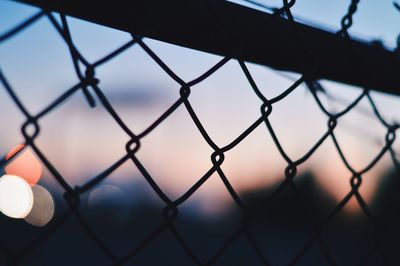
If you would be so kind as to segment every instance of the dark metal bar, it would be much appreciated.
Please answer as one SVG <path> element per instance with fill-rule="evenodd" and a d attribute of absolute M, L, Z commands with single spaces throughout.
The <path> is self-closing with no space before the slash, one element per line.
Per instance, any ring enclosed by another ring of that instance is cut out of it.
<path fill-rule="evenodd" d="M 300 23 L 296 23 L 296 29 L 301 42 L 293 33 L 293 29 L 287 20 L 259 11 L 221 0 L 164 0 L 98 1 L 88 0 L 84 1 L 64 0 L 21 0 L 20 2 L 31 4 L 48 10 L 60 12 L 73 17 L 170 43 L 210 53 L 232 57 L 282 70 L 304 73 L 310 70 L 313 64 L 302 48 L 302 43 L 317 62 L 318 68 L 314 78 L 322 78 L 353 85 L 395 94 L 400 94 L 400 76 L 398 72 L 400 68 L 400 57 L 396 53 L 358 41 L 339 38 L 336 34 L 320 30 Z"/>

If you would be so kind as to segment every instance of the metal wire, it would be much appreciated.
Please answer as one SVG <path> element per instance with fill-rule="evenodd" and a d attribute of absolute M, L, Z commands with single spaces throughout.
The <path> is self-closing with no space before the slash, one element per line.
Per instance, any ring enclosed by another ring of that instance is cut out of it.
<path fill-rule="evenodd" d="M 333 143 L 344 165 L 351 173 L 349 180 L 349 191 L 341 201 L 326 216 L 313 226 L 313 233 L 287 265 L 294 265 L 309 252 L 313 245 L 317 244 L 328 265 L 338 265 L 332 252 L 327 246 L 321 231 L 354 197 L 374 229 L 374 243 L 361 263 L 366 262 L 371 252 L 379 252 L 383 264 L 388 264 L 381 246 L 382 225 L 378 223 L 359 191 L 363 181 L 363 176 L 377 164 L 385 154 L 389 154 L 397 170 L 399 163 L 392 146 L 396 139 L 396 133 L 399 128 L 397 123 L 391 124 L 383 118 L 367 88 L 362 91 L 358 97 L 341 111 L 335 113 L 329 112 L 320 99 L 319 92 L 323 91 L 322 85 L 312 79 L 313 73 L 318 67 L 318 60 L 304 47 L 304 59 L 310 66 L 310 71 L 302 76 L 278 96 L 268 99 L 259 89 L 244 61 L 240 59 L 233 59 L 226 57 L 197 78 L 187 82 L 180 77 L 147 46 L 143 38 L 132 33 L 132 40 L 95 62 L 89 62 L 72 41 L 67 19 L 64 15 L 60 14 L 60 23 L 53 14 L 43 10 L 0 36 L 0 42 L 6 42 L 45 16 L 67 45 L 79 82 L 67 90 L 41 111 L 35 114 L 30 113 L 15 92 L 12 85 L 0 70 L 1 83 L 12 100 L 26 119 L 21 129 L 26 145 L 30 147 L 64 190 L 64 197 L 69 207 L 67 212 L 43 230 L 43 234 L 21 249 L 13 250 L 4 243 L 0 243 L 0 247 L 7 255 L 9 264 L 17 264 L 20 259 L 31 253 L 51 236 L 71 216 L 75 217 L 84 231 L 110 260 L 112 265 L 120 265 L 126 263 L 145 249 L 165 231 L 171 232 L 184 251 L 195 265 L 211 265 L 218 261 L 225 251 L 242 236 L 246 238 L 262 265 L 272 265 L 249 228 L 252 224 L 255 213 L 260 212 L 268 213 L 277 197 L 286 188 L 291 189 L 304 204 L 304 214 L 308 212 L 307 208 L 308 196 L 300 193 L 295 182 L 298 167 L 310 158 L 321 145 L 330 139 Z M 115 122 L 130 139 L 126 144 L 126 154 L 102 172 L 76 187 L 72 187 L 35 142 L 41 131 L 40 122 L 49 114 L 81 90 L 88 103 L 93 109 L 100 103 Z M 82 196 L 96 186 L 127 161 L 131 161 L 137 168 L 154 191 L 164 203 L 163 218 L 157 227 L 129 252 L 122 256 L 117 256 L 98 235 L 80 212 L 80 200 Z M 133 132 L 119 115 L 102 91 L 95 69 L 134 46 L 144 51 L 161 67 L 166 74 L 180 85 L 179 97 L 166 111 L 142 132 Z M 185 108 L 202 136 L 213 151 L 210 155 L 212 166 L 203 176 L 186 191 L 175 199 L 168 197 L 146 168 L 137 155 L 142 146 L 142 139 L 148 136 L 173 113 L 181 106 Z M 191 91 L 193 86 L 204 81 L 229 61 L 237 61 L 255 94 L 261 101 L 260 114 L 247 129 L 225 146 L 220 146 L 211 138 L 190 102 Z M 175 222 L 179 214 L 180 206 L 190 198 L 213 174 L 218 175 L 231 197 L 242 212 L 243 221 L 239 227 L 220 247 L 210 258 L 201 258 L 195 253 Z M 262 124 L 266 126 L 266 131 L 271 137 L 280 154 L 287 164 L 284 173 L 285 178 L 270 196 L 269 200 L 255 210 L 248 208 L 231 184 L 222 167 L 225 157 L 225 153 L 233 149 Z M 306 83 L 315 101 L 327 118 L 327 128 L 316 143 L 304 154 L 298 158 L 291 158 L 285 150 L 270 120 L 274 105 L 295 91 L 302 83 Z M 362 170 L 356 170 L 346 157 L 335 134 L 335 129 L 341 118 L 356 108 L 359 102 L 364 99 L 368 101 L 374 112 L 375 117 L 387 130 L 383 146 L 378 154 Z M 348 30 L 352 24 L 352 17 L 356 11 L 358 1 L 351 1 L 348 13 L 343 17 L 338 37 L 349 38 Z M 293 17 L 290 10 L 296 2 L 283 0 L 283 7 L 275 11 L 277 18 L 284 14 L 293 25 L 293 34 L 296 38 L 301 39 L 297 34 Z M 234 30 L 223 25 L 223 17 L 217 18 L 235 40 Z M 4 166 L 13 158 L 5 159 L 0 160 L 0 167 Z M 207 3 L 212 10 L 212 2 Z"/>

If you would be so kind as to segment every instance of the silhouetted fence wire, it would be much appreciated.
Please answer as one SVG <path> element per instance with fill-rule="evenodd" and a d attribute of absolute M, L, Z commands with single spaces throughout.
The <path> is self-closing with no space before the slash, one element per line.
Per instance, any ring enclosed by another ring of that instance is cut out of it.
<path fill-rule="evenodd" d="M 349 190 L 346 195 L 329 214 L 313 226 L 313 233 L 287 265 L 295 265 L 316 243 L 329 265 L 337 265 L 335 258 L 327 246 L 321 232 L 322 228 L 347 205 L 351 198 L 355 198 L 364 214 L 374 227 L 374 244 L 360 263 L 364 263 L 373 252 L 379 252 L 383 264 L 389 265 L 381 248 L 381 226 L 376 220 L 359 191 L 363 181 L 363 175 L 376 165 L 385 154 L 389 154 L 396 169 L 400 169 L 398 160 L 393 147 L 399 125 L 385 120 L 378 109 L 368 89 L 364 88 L 357 98 L 341 111 L 333 113 L 327 110 L 320 98 L 324 91 L 320 83 L 312 79 L 312 72 L 318 69 L 318 59 L 304 46 L 304 61 L 311 66 L 309 72 L 305 73 L 288 88 L 276 97 L 268 99 L 261 92 L 243 60 L 226 57 L 198 77 L 188 82 L 182 79 L 147 46 L 143 37 L 131 33 L 133 39 L 95 62 L 89 62 L 74 44 L 70 32 L 65 14 L 60 14 L 60 20 L 55 19 L 54 14 L 43 10 L 0 36 L 0 42 L 10 41 L 14 35 L 26 30 L 40 19 L 48 19 L 67 45 L 79 83 L 67 90 L 41 111 L 35 114 L 30 113 L 14 91 L 13 86 L 1 71 L 0 78 L 4 88 L 25 118 L 21 130 L 26 146 L 31 148 L 64 190 L 64 197 L 69 207 L 67 211 L 43 230 L 43 234 L 21 250 L 13 250 L 4 243 L 0 243 L 0 247 L 6 255 L 10 264 L 17 264 L 20 259 L 32 252 L 51 235 L 72 215 L 78 220 L 82 228 L 93 241 L 115 265 L 123 264 L 140 253 L 164 231 L 169 230 L 195 265 L 212 265 L 239 237 L 244 236 L 263 265 L 272 265 L 249 228 L 256 212 L 267 212 L 278 196 L 285 188 L 289 188 L 298 195 L 304 206 L 304 215 L 308 212 L 307 206 L 308 196 L 298 192 L 295 181 L 298 167 L 311 157 L 318 148 L 329 139 L 332 141 L 345 167 L 352 173 L 349 179 Z M 76 93 L 82 93 L 91 107 L 101 104 L 130 139 L 125 146 L 126 154 L 102 172 L 76 187 L 72 187 L 67 180 L 56 168 L 36 144 L 36 139 L 41 132 L 40 121 Z M 109 177 L 111 173 L 128 161 L 132 162 L 165 205 L 163 212 L 163 219 L 155 230 L 149 233 L 140 243 L 124 256 L 116 256 L 80 212 L 80 197 Z M 95 69 L 134 46 L 144 51 L 175 81 L 180 85 L 179 97 L 164 113 L 142 132 L 133 132 L 126 124 L 103 93 Z M 147 170 L 137 155 L 142 145 L 142 139 L 146 137 L 180 106 L 184 106 L 203 138 L 214 151 L 210 156 L 212 167 L 184 193 L 175 199 L 168 197 Z M 219 146 L 208 134 L 190 101 L 191 90 L 193 86 L 204 81 L 229 61 L 237 61 L 253 90 L 262 103 L 260 107 L 260 114 L 247 129 L 225 146 Z M 179 213 L 179 207 L 193 195 L 213 174 L 217 174 L 234 201 L 242 211 L 243 217 L 241 225 L 220 247 L 211 257 L 205 258 L 198 257 L 192 250 L 190 245 L 174 223 Z M 263 124 L 267 127 L 265 132 L 271 136 L 280 154 L 287 164 L 284 174 L 285 178 L 266 202 L 257 210 L 249 210 L 229 181 L 222 168 L 226 152 L 232 150 L 252 132 Z M 325 114 L 327 122 L 327 130 L 314 145 L 300 158 L 291 158 L 284 149 L 268 117 L 273 113 L 274 105 L 284 99 L 303 83 L 305 83 L 321 111 Z M 374 159 L 363 169 L 357 171 L 345 156 L 335 134 L 335 129 L 339 120 L 357 107 L 362 99 L 367 100 L 372 108 L 376 119 L 385 127 L 387 132 L 384 141 L 384 145 Z M 338 32 L 338 38 L 350 38 L 348 31 L 352 24 L 352 17 L 356 11 L 358 1 L 352 0 L 347 14 L 341 20 L 342 29 Z M 273 10 L 276 15 L 288 19 L 292 24 L 293 35 L 301 40 L 302 36 L 298 35 L 291 10 L 296 1 L 283 0 L 283 8 Z M 234 35 L 234 30 L 223 24 L 223 19 L 219 19 L 226 30 Z M 3 158 L 0 166 L 5 166 L 13 157 L 7 160 Z"/>

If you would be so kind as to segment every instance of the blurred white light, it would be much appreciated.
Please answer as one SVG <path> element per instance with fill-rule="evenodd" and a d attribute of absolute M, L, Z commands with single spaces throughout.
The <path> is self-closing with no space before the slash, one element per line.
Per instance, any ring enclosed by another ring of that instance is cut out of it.
<path fill-rule="evenodd" d="M 55 206 L 53 198 L 49 191 L 43 187 L 39 185 L 32 186 L 33 196 L 33 206 L 31 210 L 24 220 L 28 223 L 34 226 L 42 227 L 49 223 L 53 217 L 55 209 Z"/>
<path fill-rule="evenodd" d="M 0 211 L 7 216 L 14 218 L 23 218 L 29 213 L 32 208 L 33 204 L 33 193 L 31 188 L 29 184 L 22 178 L 17 176 L 11 175 L 4 175 L 0 180 Z"/>

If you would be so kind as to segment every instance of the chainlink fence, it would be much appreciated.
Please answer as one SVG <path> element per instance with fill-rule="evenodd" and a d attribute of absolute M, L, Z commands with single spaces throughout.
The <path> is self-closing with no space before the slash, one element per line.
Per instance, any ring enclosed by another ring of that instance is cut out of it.
<path fill-rule="evenodd" d="M 343 164 L 352 174 L 349 178 L 349 191 L 345 196 L 328 215 L 313 225 L 313 232 L 308 239 L 292 258 L 288 259 L 287 265 L 296 265 L 313 247 L 317 246 L 327 265 L 339 265 L 325 241 L 322 232 L 325 226 L 347 205 L 350 200 L 355 198 L 373 228 L 373 243 L 370 249 L 365 251 L 359 264 L 367 263 L 372 253 L 379 253 L 381 265 L 395 265 L 386 258 L 384 249 L 381 244 L 384 239 L 383 233 L 385 225 L 379 222 L 369 208 L 359 191 L 363 183 L 363 176 L 378 163 L 386 153 L 390 156 L 397 172 L 400 168 L 393 146 L 399 125 L 387 122 L 381 114 L 367 88 L 363 89 L 357 98 L 340 112 L 331 113 L 320 98 L 325 96 L 321 84 L 311 79 L 313 71 L 318 68 L 318 58 L 314 58 L 311 52 L 304 47 L 304 59 L 314 66 L 309 73 L 305 73 L 288 88 L 276 97 L 268 99 L 262 94 L 243 60 L 226 57 L 195 79 L 186 81 L 177 75 L 146 44 L 145 38 L 131 33 L 132 40 L 94 62 L 89 62 L 74 44 L 72 40 L 66 16 L 43 10 L 0 36 L 0 42 L 7 42 L 15 35 L 25 30 L 42 18 L 46 18 L 56 30 L 67 45 L 79 83 L 68 89 L 40 112 L 35 114 L 30 113 L 15 92 L 12 84 L 2 72 L 0 72 L 1 84 L 25 118 L 25 123 L 20 127 L 26 145 L 31 148 L 64 190 L 64 197 L 69 209 L 57 218 L 52 224 L 44 228 L 42 234 L 26 246 L 18 250 L 12 250 L 5 242 L 0 245 L 10 265 L 16 264 L 59 230 L 63 230 L 61 225 L 72 216 L 76 218 L 80 226 L 107 257 L 111 265 L 121 265 L 129 262 L 144 250 L 150 248 L 151 243 L 166 231 L 170 231 L 194 265 L 214 265 L 238 238 L 244 237 L 253 250 L 255 256 L 262 265 L 274 265 L 258 243 L 250 227 L 259 212 L 268 213 L 282 191 L 288 188 L 300 198 L 304 209 L 303 215 L 307 215 L 307 197 L 298 190 L 296 182 L 297 168 L 313 155 L 322 144 L 330 139 L 334 144 Z M 97 103 L 101 104 L 119 127 L 129 136 L 130 140 L 125 146 L 126 154 L 102 172 L 76 187 L 72 187 L 69 183 L 37 145 L 36 140 L 41 130 L 40 123 L 50 113 L 62 104 L 69 100 L 72 95 L 81 93 L 86 99 L 89 105 L 95 108 Z M 124 256 L 117 256 L 106 242 L 101 239 L 80 211 L 81 196 L 109 177 L 109 175 L 127 161 L 131 161 L 137 168 L 154 191 L 164 203 L 162 217 L 157 228 L 150 232 Z M 179 97 L 164 113 L 142 132 L 133 132 L 124 122 L 103 93 L 95 69 L 116 57 L 133 47 L 138 47 L 147 54 L 180 86 Z M 142 139 L 144 139 L 180 106 L 184 106 L 201 135 L 213 151 L 209 156 L 213 166 L 184 193 L 176 198 L 169 198 L 153 178 L 136 154 L 142 147 Z M 254 122 L 244 131 L 227 145 L 219 146 L 208 134 L 190 101 L 191 90 L 194 85 L 201 83 L 216 72 L 229 61 L 237 61 L 255 94 L 261 101 L 259 117 L 254 118 Z M 213 174 L 217 174 L 232 198 L 242 212 L 242 223 L 222 244 L 211 257 L 200 257 L 192 250 L 190 242 L 180 231 L 175 221 L 179 214 L 180 206 L 188 200 Z M 257 128 L 265 125 L 265 133 L 271 136 L 280 154 L 287 164 L 284 174 L 285 178 L 268 198 L 256 208 L 248 208 L 231 184 L 222 167 L 225 153 L 233 149 Z M 326 131 L 314 145 L 301 158 L 291 158 L 284 149 L 269 119 L 270 114 L 274 112 L 274 105 L 283 100 L 301 84 L 306 84 L 315 101 L 326 116 Z M 351 166 L 335 136 L 335 127 L 342 117 L 356 109 L 359 102 L 364 99 L 368 100 L 376 118 L 387 130 L 383 147 L 364 169 L 356 170 Z M 352 16 L 356 12 L 358 1 L 351 1 L 348 12 L 343 18 L 337 38 L 350 38 L 348 31 L 352 24 Z M 275 17 L 286 19 L 293 23 L 293 34 L 299 39 L 290 8 L 295 4 L 295 0 L 289 1 L 285 0 L 282 8 L 274 9 Z M 4 156 L 0 166 L 4 167 L 12 158 L 6 160 Z M 235 30 L 227 28 L 231 33 Z"/>

